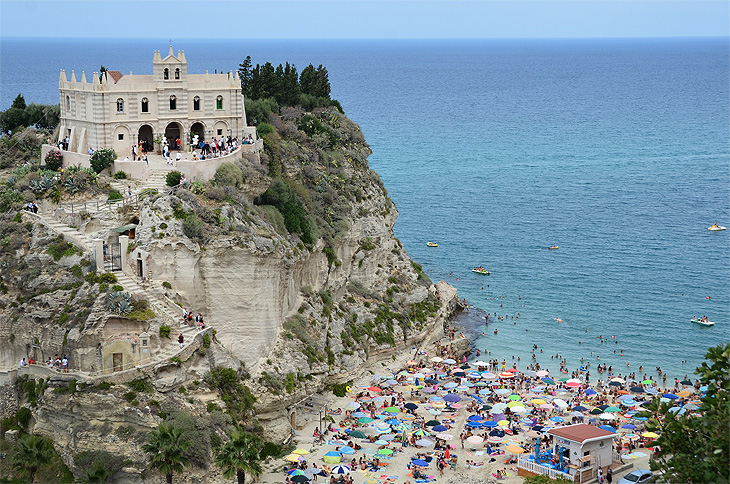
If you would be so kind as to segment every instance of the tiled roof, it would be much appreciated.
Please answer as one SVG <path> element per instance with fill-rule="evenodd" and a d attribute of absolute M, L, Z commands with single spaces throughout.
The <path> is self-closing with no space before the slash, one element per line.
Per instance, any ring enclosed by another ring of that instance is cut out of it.
<path fill-rule="evenodd" d="M 546 433 L 567 439 L 571 441 L 584 443 L 586 440 L 604 437 L 606 438 L 615 436 L 616 434 L 591 425 L 583 424 L 576 424 L 549 429 Z"/>
<path fill-rule="evenodd" d="M 115 84 L 123 77 L 122 73 L 119 71 L 113 71 L 109 70 L 108 72 L 107 70 L 108 75 L 113 79 Z"/>

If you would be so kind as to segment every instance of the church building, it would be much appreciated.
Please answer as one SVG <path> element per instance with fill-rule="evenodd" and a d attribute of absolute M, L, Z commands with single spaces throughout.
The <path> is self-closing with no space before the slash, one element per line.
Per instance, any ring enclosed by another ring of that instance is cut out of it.
<path fill-rule="evenodd" d="M 179 137 L 181 150 L 188 149 L 192 135 L 198 135 L 198 141 L 208 141 L 226 136 L 237 137 L 241 140 L 249 134 L 255 139 L 255 127 L 246 127 L 246 116 L 240 81 L 236 71 L 217 74 L 188 74 L 184 51 L 175 55 L 171 44 L 168 55 L 162 59 L 159 51 L 154 52 L 152 74 L 124 75 L 118 71 L 95 72 L 89 81 L 83 71 L 79 81 L 72 70 L 70 81 L 62 69 L 59 81 L 60 103 L 60 125 L 59 140 L 69 139 L 68 151 L 86 153 L 88 149 L 113 148 L 119 157 L 128 156 L 133 145 L 142 142 L 148 151 L 160 149 L 164 138 L 173 151 Z"/>

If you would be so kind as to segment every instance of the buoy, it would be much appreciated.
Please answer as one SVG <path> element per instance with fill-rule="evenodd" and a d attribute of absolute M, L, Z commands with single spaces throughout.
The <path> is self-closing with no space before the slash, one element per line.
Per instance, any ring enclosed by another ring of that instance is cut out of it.
<path fill-rule="evenodd" d="M 349 386 L 346 387 L 346 391 L 348 394 L 351 390 L 351 387 Z"/>

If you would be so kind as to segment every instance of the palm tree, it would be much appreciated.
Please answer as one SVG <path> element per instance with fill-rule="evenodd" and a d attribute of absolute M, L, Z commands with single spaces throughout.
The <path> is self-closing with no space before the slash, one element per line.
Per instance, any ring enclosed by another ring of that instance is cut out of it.
<path fill-rule="evenodd" d="M 30 482 L 33 483 L 37 472 L 39 468 L 48 464 L 54 453 L 53 445 L 49 439 L 35 435 L 30 435 L 19 440 L 19 444 L 14 459 L 14 467 L 21 472 L 29 474 Z"/>
<path fill-rule="evenodd" d="M 225 478 L 230 479 L 235 473 L 238 484 L 243 484 L 245 480 L 245 473 L 248 472 L 255 480 L 261 475 L 262 471 L 261 460 L 259 452 L 261 445 L 260 441 L 255 435 L 245 432 L 235 431 L 228 442 L 218 450 L 216 458 L 216 464 L 224 470 L 223 474 Z"/>
<path fill-rule="evenodd" d="M 142 446 L 143 451 L 150 454 L 150 463 L 152 467 L 157 468 L 160 472 L 165 474 L 167 483 L 172 484 L 172 477 L 174 472 L 181 473 L 189 463 L 188 458 L 182 454 L 192 445 L 190 441 L 182 437 L 183 431 L 179 428 L 167 423 L 161 423 L 158 428 L 150 433 L 147 443 Z"/>

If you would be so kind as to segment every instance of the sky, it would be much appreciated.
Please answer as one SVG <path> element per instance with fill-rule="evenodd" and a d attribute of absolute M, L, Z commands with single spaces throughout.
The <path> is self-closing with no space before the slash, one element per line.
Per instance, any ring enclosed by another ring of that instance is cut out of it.
<path fill-rule="evenodd" d="M 435 38 L 553 38 L 730 36 L 730 3 L 726 0 L 504 0 L 500 1 L 484 0 L 254 0 L 225 1 L 181 0 L 173 1 L 99 0 L 88 1 L 30 0 L 26 1 L 0 0 L 0 37 L 170 38 Z"/>

